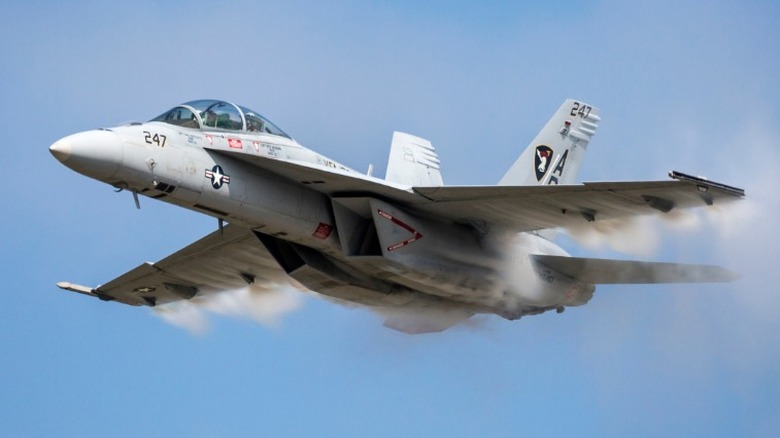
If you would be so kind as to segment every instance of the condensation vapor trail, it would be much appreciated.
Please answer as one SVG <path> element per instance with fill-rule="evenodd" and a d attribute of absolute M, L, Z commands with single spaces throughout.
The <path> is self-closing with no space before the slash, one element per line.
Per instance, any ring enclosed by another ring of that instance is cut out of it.
<path fill-rule="evenodd" d="M 254 284 L 241 288 L 215 293 L 189 301 L 179 301 L 159 306 L 154 309 L 154 314 L 170 324 L 186 329 L 195 334 L 204 334 L 209 329 L 208 312 L 225 316 L 247 318 L 255 321 L 264 326 L 272 328 L 277 327 L 285 315 L 298 309 L 302 304 L 303 300 L 302 293 L 292 286 L 274 283 L 267 284 Z"/>

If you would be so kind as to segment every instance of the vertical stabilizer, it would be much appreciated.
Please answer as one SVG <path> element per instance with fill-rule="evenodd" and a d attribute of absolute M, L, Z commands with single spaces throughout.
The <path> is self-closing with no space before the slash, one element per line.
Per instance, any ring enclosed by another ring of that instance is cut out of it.
<path fill-rule="evenodd" d="M 394 132 L 391 147 L 385 179 L 389 181 L 412 186 L 430 187 L 443 185 L 439 164 L 439 159 L 431 142 L 425 139 L 401 132 Z"/>
<path fill-rule="evenodd" d="M 600 119 L 598 109 L 584 102 L 568 98 L 520 156 L 499 182 L 499 185 L 529 185 L 574 184 L 588 144 L 597 130 Z"/>

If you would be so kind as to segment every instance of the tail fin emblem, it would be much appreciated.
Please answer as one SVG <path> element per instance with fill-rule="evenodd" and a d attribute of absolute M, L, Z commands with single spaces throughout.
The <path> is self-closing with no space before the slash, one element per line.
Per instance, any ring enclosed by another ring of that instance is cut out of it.
<path fill-rule="evenodd" d="M 536 147 L 536 153 L 534 162 L 535 166 L 535 172 L 537 181 L 541 181 L 547 172 L 551 161 L 553 156 L 553 150 L 549 147 L 545 145 L 541 145 Z"/>

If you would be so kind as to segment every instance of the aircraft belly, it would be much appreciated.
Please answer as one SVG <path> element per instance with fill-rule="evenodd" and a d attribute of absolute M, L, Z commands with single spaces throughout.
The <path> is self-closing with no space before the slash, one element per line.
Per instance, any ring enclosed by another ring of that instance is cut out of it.
<path fill-rule="evenodd" d="M 310 266 L 304 266 L 290 274 L 294 279 L 309 289 L 323 295 L 341 300 L 369 306 L 403 305 L 413 300 L 412 294 L 405 291 L 401 291 L 394 293 L 382 293 L 376 290 L 364 287 L 335 279 Z"/>
<path fill-rule="evenodd" d="M 466 300 L 454 295 L 449 295 L 442 289 L 435 290 L 422 284 L 407 281 L 401 282 L 391 282 L 404 277 L 395 278 L 378 276 L 372 278 L 383 283 L 382 287 L 369 286 L 359 281 L 350 282 L 330 276 L 311 266 L 304 266 L 289 275 L 309 289 L 319 294 L 342 303 L 351 303 L 367 306 L 378 309 L 387 309 L 379 312 L 395 310 L 411 310 L 444 311 L 454 309 L 470 314 L 490 312 L 485 305 L 477 300 Z"/>
<path fill-rule="evenodd" d="M 549 283 L 540 284 L 539 278 L 535 272 L 529 272 L 527 277 L 514 284 L 494 272 L 489 272 L 483 268 L 460 266 L 445 275 L 438 275 L 384 260 L 361 261 L 350 261 L 353 266 L 359 265 L 363 271 L 384 282 L 409 290 L 413 300 L 406 303 L 388 299 L 394 295 L 381 295 L 373 297 L 372 305 L 379 303 L 391 307 L 435 311 L 450 309 L 457 309 L 471 313 L 491 313 L 513 320 L 529 314 L 536 314 L 566 306 L 584 304 L 593 296 L 593 287 L 589 285 L 575 285 L 558 278 Z M 338 297 L 346 300 L 362 303 L 368 302 L 355 300 L 350 297 Z"/>

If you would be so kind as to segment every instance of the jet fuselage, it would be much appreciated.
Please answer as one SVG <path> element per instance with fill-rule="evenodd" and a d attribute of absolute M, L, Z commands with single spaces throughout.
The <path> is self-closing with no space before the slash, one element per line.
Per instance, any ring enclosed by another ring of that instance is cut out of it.
<path fill-rule="evenodd" d="M 551 242 L 530 233 L 516 234 L 495 232 L 488 236 L 469 226 L 418 216 L 383 200 L 359 193 L 337 194 L 332 198 L 310 187 L 326 183 L 315 178 L 292 180 L 221 153 L 220 150 L 305 165 L 325 171 L 332 171 L 370 178 L 306 148 L 289 138 L 270 134 L 187 128 L 154 121 L 78 133 L 64 138 L 51 146 L 51 151 L 63 164 L 80 173 L 119 188 L 193 210 L 257 232 L 264 244 L 274 246 L 270 241 L 310 248 L 309 272 L 297 273 L 298 266 L 285 267 L 290 276 L 310 289 L 336 298 L 374 306 L 406 304 L 462 307 L 473 312 L 490 312 L 514 319 L 524 314 L 584 303 L 592 296 L 594 286 L 571 281 L 552 271 L 542 272 L 528 261 L 528 253 L 565 255 L 564 251 Z M 355 250 L 345 249 L 338 234 L 371 233 L 384 227 L 399 236 L 395 247 L 377 248 L 378 242 L 362 243 L 375 247 Z M 376 210 L 377 220 L 372 224 L 349 222 L 354 210 Z M 283 249 L 276 259 L 284 263 Z M 338 222 L 337 215 L 346 217 Z"/>

